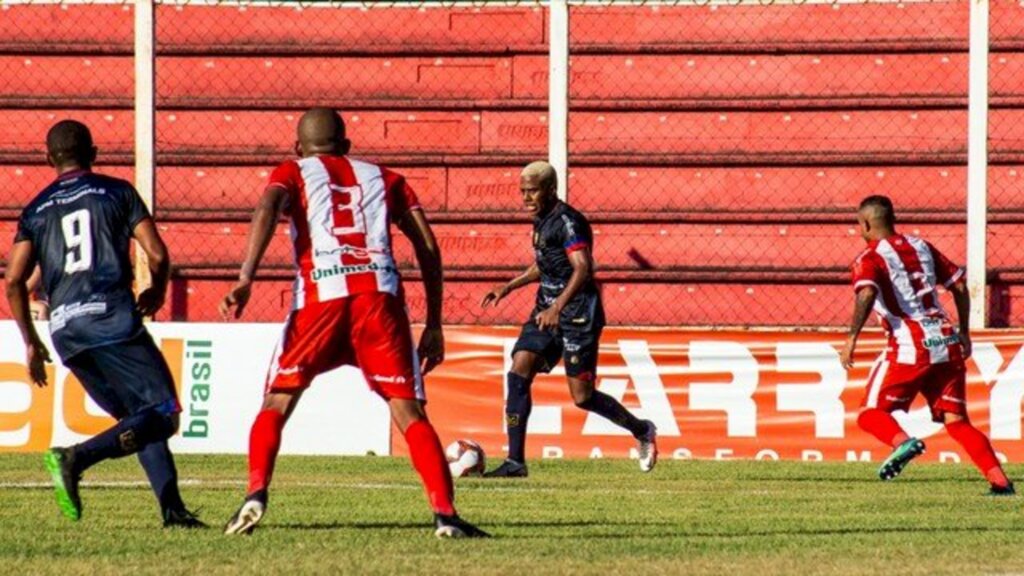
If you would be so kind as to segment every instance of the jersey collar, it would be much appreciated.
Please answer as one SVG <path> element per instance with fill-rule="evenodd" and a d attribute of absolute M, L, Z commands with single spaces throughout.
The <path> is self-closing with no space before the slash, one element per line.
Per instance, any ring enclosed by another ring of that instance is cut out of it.
<path fill-rule="evenodd" d="M 65 180 L 79 177 L 92 171 L 89 169 L 79 169 L 73 171 L 67 172 L 62 174 L 57 177 L 56 181 L 61 181 Z"/>

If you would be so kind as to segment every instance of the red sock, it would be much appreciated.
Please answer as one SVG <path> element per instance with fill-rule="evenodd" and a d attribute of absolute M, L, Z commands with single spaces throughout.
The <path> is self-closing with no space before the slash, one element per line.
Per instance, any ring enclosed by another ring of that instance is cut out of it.
<path fill-rule="evenodd" d="M 433 427 L 427 420 L 417 420 L 408 426 L 404 434 L 410 453 L 413 466 L 419 474 L 424 485 L 431 506 L 436 513 L 447 515 L 455 515 L 453 482 L 446 458 L 439 439 Z"/>
<path fill-rule="evenodd" d="M 959 421 L 946 424 L 946 429 L 952 438 L 958 442 L 967 452 L 975 465 L 989 481 L 993 486 L 1006 487 L 1010 483 L 1003 470 L 995 454 L 987 437 L 967 421 Z"/>
<path fill-rule="evenodd" d="M 275 463 L 281 442 L 282 430 L 286 420 L 284 414 L 273 410 L 262 410 L 255 419 L 251 429 L 249 443 L 249 479 L 248 494 L 265 489 L 269 486 Z"/>
<path fill-rule="evenodd" d="M 860 428 L 869 433 L 885 444 L 894 447 L 906 441 L 909 437 L 902 429 L 894 418 L 888 412 L 875 408 L 870 408 L 861 412 L 858 418 L 857 422 Z"/>

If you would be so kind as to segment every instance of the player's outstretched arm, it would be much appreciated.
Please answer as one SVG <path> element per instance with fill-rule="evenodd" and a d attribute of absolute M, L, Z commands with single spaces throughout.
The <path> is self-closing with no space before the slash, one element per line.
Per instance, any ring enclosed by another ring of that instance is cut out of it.
<path fill-rule="evenodd" d="M 953 296 L 957 312 L 959 328 L 959 335 L 961 342 L 963 353 L 965 359 L 970 357 L 972 353 L 972 343 L 970 335 L 970 323 L 969 319 L 971 302 L 968 288 L 965 281 L 962 279 L 950 285 L 949 289 Z"/>
<path fill-rule="evenodd" d="M 247 244 L 247 253 L 240 271 L 238 282 L 223 298 L 219 306 L 220 313 L 224 319 L 241 317 L 251 295 L 251 286 L 263 256 L 272 238 L 277 223 L 280 217 L 287 195 L 286 189 L 278 185 L 271 185 L 266 188 L 253 214 Z"/>
<path fill-rule="evenodd" d="M 24 240 L 14 244 L 8 258 L 5 277 L 6 281 L 6 295 L 14 318 L 22 335 L 26 348 L 26 356 L 30 380 L 39 386 L 44 386 L 48 383 L 44 364 L 51 361 L 49 353 L 39 336 L 32 322 L 29 307 L 29 292 L 27 282 L 36 264 L 36 259 L 32 241 Z"/>
<path fill-rule="evenodd" d="M 147 217 L 138 222 L 133 231 L 133 235 L 146 255 L 148 265 L 152 280 L 151 285 L 138 296 L 137 309 L 142 316 L 152 316 L 164 305 L 169 280 L 170 266 L 170 260 L 168 250 L 151 218 Z"/>
<path fill-rule="evenodd" d="M 573 270 L 565 288 L 551 306 L 537 314 L 535 321 L 540 329 L 554 328 L 558 326 L 560 313 L 567 303 L 570 302 L 591 276 L 593 266 L 590 246 L 569 252 L 568 259 Z"/>
<path fill-rule="evenodd" d="M 859 288 L 856 294 L 854 311 L 846 342 L 840 357 L 841 363 L 845 369 L 849 370 L 853 365 L 853 359 L 859 335 L 869 315 L 879 290 L 871 284 Z"/>
<path fill-rule="evenodd" d="M 419 207 L 408 211 L 399 222 L 399 227 L 410 240 L 413 245 L 422 276 L 427 300 L 427 312 L 426 325 L 419 343 L 418 350 L 422 373 L 427 374 L 444 360 L 444 340 L 442 326 L 443 282 L 443 268 L 441 251 L 424 213 Z"/>
<path fill-rule="evenodd" d="M 529 284 L 538 281 L 540 277 L 540 271 L 535 262 L 529 268 L 520 275 L 503 285 L 495 287 L 486 294 L 481 301 L 481 307 L 485 308 L 490 305 L 495 306 L 505 297 L 512 292 L 521 287 Z"/>

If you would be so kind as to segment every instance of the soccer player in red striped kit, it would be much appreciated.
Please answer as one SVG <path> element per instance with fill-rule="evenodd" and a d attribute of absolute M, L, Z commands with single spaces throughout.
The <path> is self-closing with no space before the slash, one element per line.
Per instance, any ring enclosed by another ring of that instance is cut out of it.
<path fill-rule="evenodd" d="M 269 370 L 263 405 L 250 431 L 248 495 L 224 529 L 226 534 L 249 534 L 267 511 L 268 490 L 284 426 L 304 391 L 317 375 L 346 364 L 360 367 L 370 387 L 388 403 L 393 421 L 407 442 L 413 466 L 420 475 L 435 516 L 435 534 L 439 537 L 486 537 L 486 533 L 460 518 L 455 511 L 453 482 L 440 441 L 424 410 L 423 375 L 444 360 L 444 344 L 441 321 L 442 275 L 440 250 L 415 194 L 401 175 L 382 167 L 347 157 L 350 145 L 342 118 L 333 110 L 315 107 L 303 115 L 298 125 L 297 160 L 286 160 L 274 170 L 253 218 L 246 257 L 238 282 L 220 303 L 222 316 L 239 318 L 250 297 L 256 271 L 282 213 L 290 218 L 298 274 L 294 283 L 293 305 Z M 391 223 L 395 223 L 412 242 L 422 270 L 427 298 L 427 320 L 417 351 L 414 347 L 401 284 L 391 247 Z"/>
<path fill-rule="evenodd" d="M 909 462 L 925 451 L 924 442 L 907 434 L 890 413 L 896 410 L 907 410 L 918 393 L 926 398 L 934 421 L 943 423 L 950 436 L 961 445 L 990 484 L 992 495 L 1013 495 L 1015 488 L 1004 472 L 987 437 L 969 422 L 966 403 L 966 360 L 972 354 L 968 317 L 970 302 L 963 271 L 929 243 L 917 237 L 896 233 L 893 204 L 889 198 L 877 195 L 865 198 L 859 205 L 858 222 L 861 233 L 868 246 L 853 262 L 852 273 L 855 294 L 855 309 L 847 341 L 840 358 L 845 368 L 851 368 L 858 337 L 871 310 L 875 310 L 888 336 L 888 345 L 884 355 L 870 371 L 863 410 L 857 419 L 860 427 L 894 449 L 877 472 L 882 480 L 895 479 Z M 942 285 L 953 294 L 960 328 L 955 329 L 939 301 L 937 285 Z"/>

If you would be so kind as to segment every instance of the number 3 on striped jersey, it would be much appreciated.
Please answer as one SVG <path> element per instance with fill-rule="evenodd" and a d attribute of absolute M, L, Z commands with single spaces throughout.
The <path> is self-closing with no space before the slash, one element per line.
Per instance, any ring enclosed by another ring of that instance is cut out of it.
<path fill-rule="evenodd" d="M 66 246 L 68 250 L 66 253 L 64 271 L 68 274 L 89 270 L 92 265 L 92 240 L 90 215 L 87 209 L 81 209 L 66 215 L 62 219 L 62 228 Z"/>

